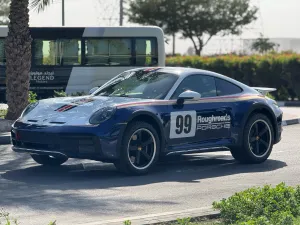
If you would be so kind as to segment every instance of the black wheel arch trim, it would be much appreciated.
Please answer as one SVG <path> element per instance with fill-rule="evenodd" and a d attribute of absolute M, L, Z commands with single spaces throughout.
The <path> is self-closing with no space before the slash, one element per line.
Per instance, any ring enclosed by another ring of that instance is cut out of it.
<path fill-rule="evenodd" d="M 275 140 L 276 140 L 278 136 L 277 121 L 276 117 L 273 111 L 270 107 L 265 104 L 261 103 L 254 103 L 248 111 L 243 118 L 241 126 L 241 129 L 239 141 L 239 145 L 243 144 L 242 143 L 243 138 L 242 138 L 244 134 L 244 128 L 246 124 L 249 119 L 251 114 L 253 114 L 254 111 L 259 110 L 267 110 L 268 112 L 272 117 L 270 119 L 273 126 L 273 122 L 274 123 L 276 127 L 273 127 L 273 131 L 275 135 Z"/>
<path fill-rule="evenodd" d="M 150 111 L 140 110 L 136 110 L 138 111 L 134 111 L 127 121 L 126 120 L 127 125 L 123 127 L 121 131 L 118 139 L 117 148 L 117 155 L 119 158 L 122 142 L 122 140 L 125 132 L 128 126 L 132 121 L 139 116 L 150 116 L 155 121 L 158 126 L 159 130 L 159 135 L 161 144 L 161 153 L 162 151 L 163 153 L 166 140 L 164 130 L 162 123 L 156 113 L 148 112 Z"/>

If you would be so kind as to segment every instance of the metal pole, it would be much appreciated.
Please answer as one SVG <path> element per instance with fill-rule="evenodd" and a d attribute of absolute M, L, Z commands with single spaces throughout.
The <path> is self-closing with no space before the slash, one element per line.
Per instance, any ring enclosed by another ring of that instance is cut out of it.
<path fill-rule="evenodd" d="M 122 26 L 123 26 L 123 18 L 124 10 L 123 5 L 124 1 L 122 0 L 120 0 L 120 18 L 119 25 Z"/>
<path fill-rule="evenodd" d="M 66 0 L 62 0 L 62 26 L 66 25 L 65 24 L 65 2 L 64 1 Z"/>

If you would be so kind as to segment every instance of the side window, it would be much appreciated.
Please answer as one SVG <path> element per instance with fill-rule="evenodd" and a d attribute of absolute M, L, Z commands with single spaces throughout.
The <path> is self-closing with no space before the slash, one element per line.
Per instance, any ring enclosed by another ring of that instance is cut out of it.
<path fill-rule="evenodd" d="M 131 54 L 132 48 L 131 43 L 131 39 L 127 38 L 123 38 L 119 39 L 87 39 L 85 42 L 86 49 L 85 50 L 85 60 L 84 65 L 92 65 L 113 66 L 127 66 L 131 65 Z"/>
<path fill-rule="evenodd" d="M 34 61 L 35 65 L 81 65 L 81 40 L 71 39 L 51 40 L 47 40 L 35 39 L 34 42 Z"/>
<path fill-rule="evenodd" d="M 216 78 L 215 77 L 217 90 L 217 95 L 220 96 L 230 95 L 237 94 L 242 92 L 242 89 L 234 84 L 231 83 L 222 79 Z"/>
<path fill-rule="evenodd" d="M 0 65 L 5 65 L 6 61 L 5 52 L 5 39 L 3 38 L 4 39 L 0 39 Z"/>
<path fill-rule="evenodd" d="M 136 50 L 136 65 L 139 66 L 156 66 L 158 63 L 158 55 L 157 40 L 153 38 L 137 38 L 136 41 L 135 52 Z"/>
<path fill-rule="evenodd" d="M 183 92 L 188 90 L 197 92 L 201 94 L 201 97 L 215 97 L 216 95 L 216 89 L 215 82 L 214 78 L 209 76 L 203 75 L 193 75 L 186 77 L 180 84 L 176 90 L 171 98 L 172 99 L 177 99 L 179 95 Z"/>

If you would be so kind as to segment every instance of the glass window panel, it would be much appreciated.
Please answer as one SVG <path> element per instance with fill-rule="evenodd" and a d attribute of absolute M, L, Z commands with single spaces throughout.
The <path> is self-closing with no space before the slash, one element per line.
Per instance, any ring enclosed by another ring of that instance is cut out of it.
<path fill-rule="evenodd" d="M 73 39 L 67 40 L 45 40 L 35 39 L 34 42 L 34 61 L 35 65 L 80 65 L 81 61 L 81 41 Z"/>
<path fill-rule="evenodd" d="M 0 39 L 0 65 L 5 65 L 6 61 L 5 52 L 5 39 Z"/>
<path fill-rule="evenodd" d="M 157 42 L 152 39 L 146 39 L 140 38 L 142 39 L 136 39 L 136 44 L 135 48 L 136 52 L 136 65 L 139 66 L 154 66 L 158 64 L 157 49 Z"/>
<path fill-rule="evenodd" d="M 93 65 L 114 66 L 127 66 L 131 65 L 131 39 L 87 39 L 85 42 L 86 47 L 85 52 L 85 65 Z"/>
<path fill-rule="evenodd" d="M 209 97 L 215 97 L 216 95 L 216 87 L 214 77 L 202 75 L 191 75 L 187 77 L 180 83 L 180 84 L 174 93 L 172 97 L 172 99 L 177 99 L 180 94 L 188 90 L 197 92 L 202 95 L 201 96 L 202 98 Z"/>

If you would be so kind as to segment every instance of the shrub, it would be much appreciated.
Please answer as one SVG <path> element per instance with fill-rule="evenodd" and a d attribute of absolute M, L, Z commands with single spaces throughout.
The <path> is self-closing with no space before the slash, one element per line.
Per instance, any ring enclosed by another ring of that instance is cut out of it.
<path fill-rule="evenodd" d="M 63 91 L 58 91 L 54 90 L 54 97 L 67 97 L 67 94 Z"/>
<path fill-rule="evenodd" d="M 0 111 L 0 118 L 3 118 L 4 119 L 7 113 L 7 110 L 5 109 L 1 110 Z"/>
<path fill-rule="evenodd" d="M 211 57 L 189 56 L 184 56 L 168 57 L 166 60 L 166 66 L 175 66 L 189 67 L 214 71 L 230 77 L 251 86 L 272 87 L 277 88 L 277 91 L 273 93 L 276 100 L 288 100 L 288 98 L 300 98 L 300 55 L 289 52 L 279 54 L 275 53 L 264 55 L 238 56 L 239 55 L 223 55 Z"/>
<path fill-rule="evenodd" d="M 66 92 L 62 91 L 58 91 L 54 90 L 54 97 L 68 97 L 68 95 Z M 84 92 L 76 92 L 74 93 L 73 93 L 70 95 L 69 96 L 83 96 L 87 94 Z"/>
<path fill-rule="evenodd" d="M 29 103 L 33 103 L 37 101 L 37 94 L 31 91 L 29 91 L 29 95 L 28 100 Z"/>
<path fill-rule="evenodd" d="M 300 185 L 296 188 L 286 186 L 284 183 L 282 183 L 273 188 L 269 184 L 261 188 L 257 187 L 248 189 L 244 191 L 235 194 L 227 199 L 224 199 L 219 202 L 214 202 L 213 207 L 220 210 L 222 220 L 223 218 L 225 224 L 232 224 L 255 225 L 261 224 L 262 225 L 292 225 L 295 218 L 300 217 Z"/>

